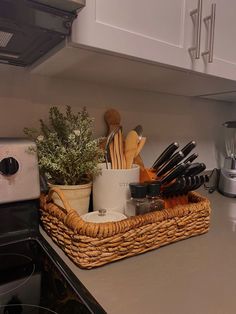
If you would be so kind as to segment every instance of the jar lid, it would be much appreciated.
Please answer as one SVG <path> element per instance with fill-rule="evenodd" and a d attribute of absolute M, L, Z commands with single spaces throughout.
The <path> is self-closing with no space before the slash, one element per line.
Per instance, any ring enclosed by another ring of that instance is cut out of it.
<path fill-rule="evenodd" d="M 150 183 L 148 183 L 147 188 L 147 196 L 153 197 L 161 195 L 160 194 L 161 182 L 159 181 L 154 181 Z"/>
<path fill-rule="evenodd" d="M 131 183 L 129 184 L 131 195 L 132 198 L 136 198 L 140 199 L 141 198 L 145 198 L 147 193 L 147 186 L 146 184 L 138 183 Z"/>
<path fill-rule="evenodd" d="M 119 221 L 123 220 L 127 218 L 124 214 L 114 211 L 110 211 L 105 209 L 101 209 L 101 210 L 96 211 L 85 214 L 81 216 L 82 219 L 87 222 L 100 223 L 110 222 Z"/>

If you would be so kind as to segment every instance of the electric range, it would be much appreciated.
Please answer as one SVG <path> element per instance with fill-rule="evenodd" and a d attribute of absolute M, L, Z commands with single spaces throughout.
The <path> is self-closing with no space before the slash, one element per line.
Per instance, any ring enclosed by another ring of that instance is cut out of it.
<path fill-rule="evenodd" d="M 67 266 L 41 235 L 39 231 L 39 203 L 36 190 L 39 189 L 38 174 L 36 168 L 31 166 L 36 162 L 31 163 L 25 156 L 27 150 L 25 149 L 28 144 L 17 148 L 17 145 L 23 141 L 17 140 L 16 142 L 8 141 L 3 143 L 0 138 L 0 257 L 0 314 L 16 314 L 20 313 L 24 314 L 33 313 L 41 314 L 52 313 L 64 314 L 83 313 L 106 313 L 89 292 Z M 38 182 L 38 186 L 30 187 L 28 181 L 33 183 Z M 24 189 L 20 186 L 20 192 L 16 191 L 19 183 L 24 184 Z M 23 176 L 27 177 L 31 176 L 31 181 Z"/>

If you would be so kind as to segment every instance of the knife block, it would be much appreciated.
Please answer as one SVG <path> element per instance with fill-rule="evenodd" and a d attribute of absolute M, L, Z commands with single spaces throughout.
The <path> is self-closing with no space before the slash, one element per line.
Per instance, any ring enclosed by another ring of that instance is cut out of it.
<path fill-rule="evenodd" d="M 150 181 L 157 180 L 157 177 L 154 169 L 148 168 L 140 168 L 140 182 L 143 183 L 146 181 Z"/>

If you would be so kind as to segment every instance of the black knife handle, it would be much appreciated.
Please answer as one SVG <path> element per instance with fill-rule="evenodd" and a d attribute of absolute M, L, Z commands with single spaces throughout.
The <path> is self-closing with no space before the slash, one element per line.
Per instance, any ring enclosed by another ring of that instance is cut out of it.
<path fill-rule="evenodd" d="M 228 128 L 236 128 L 236 121 L 228 121 L 224 123 L 223 122 L 223 126 L 224 126 Z"/>
<path fill-rule="evenodd" d="M 186 178 L 182 177 L 178 179 L 170 186 L 164 187 L 162 191 L 162 193 L 164 197 L 171 197 L 180 195 L 185 193 L 186 187 Z"/>
<path fill-rule="evenodd" d="M 188 166 L 187 164 L 180 164 L 176 166 L 175 166 L 173 170 L 164 177 L 162 178 L 161 183 L 161 184 L 165 184 L 170 183 L 170 182 L 178 177 L 184 173 Z"/>
<path fill-rule="evenodd" d="M 191 163 L 189 167 L 187 169 L 185 173 L 186 177 L 187 176 L 191 175 L 191 173 L 194 169 L 199 167 L 200 165 L 200 163 L 198 162 L 194 162 L 196 163 Z"/>
<path fill-rule="evenodd" d="M 194 161 L 198 156 L 198 154 L 197 153 L 193 153 L 193 154 L 189 156 L 185 161 L 184 159 L 184 163 L 186 163 L 190 162 L 190 163 Z"/>
<path fill-rule="evenodd" d="M 205 182 L 206 183 L 210 182 L 209 181 L 209 177 L 210 176 L 206 175 L 204 176 Z"/>
<path fill-rule="evenodd" d="M 191 186 L 189 190 L 193 191 L 194 190 L 198 189 L 203 183 L 204 185 L 205 179 L 203 175 L 199 176 L 201 177 L 197 176 L 193 177 L 195 178 L 195 184 Z"/>
<path fill-rule="evenodd" d="M 164 187 L 162 191 L 162 195 L 165 197 L 175 196 L 173 195 L 179 190 L 181 186 L 181 182 L 178 180 L 177 180 L 170 186 Z"/>
<path fill-rule="evenodd" d="M 199 168 L 197 169 L 194 170 L 196 171 L 193 171 L 192 175 L 194 175 L 194 176 L 199 174 L 205 170 L 206 169 L 206 165 L 204 163 L 200 163 Z"/>
<path fill-rule="evenodd" d="M 185 158 L 196 146 L 196 142 L 194 141 L 192 141 L 190 142 L 180 150 L 183 152 Z"/>
<path fill-rule="evenodd" d="M 186 169 L 185 175 L 188 176 L 193 176 L 197 175 L 206 169 L 206 165 L 203 163 L 194 163 L 190 165 L 188 169 Z"/>
<path fill-rule="evenodd" d="M 168 146 L 161 154 L 156 160 L 152 166 L 153 169 L 157 169 L 172 156 L 173 153 L 178 149 L 179 145 L 177 142 L 174 142 Z"/>
<path fill-rule="evenodd" d="M 175 156 L 171 158 L 162 168 L 158 170 L 156 174 L 157 176 L 161 176 L 163 175 L 170 170 L 175 166 L 182 160 L 183 160 L 184 156 L 183 152 L 181 151 L 180 151 L 174 155 Z"/>

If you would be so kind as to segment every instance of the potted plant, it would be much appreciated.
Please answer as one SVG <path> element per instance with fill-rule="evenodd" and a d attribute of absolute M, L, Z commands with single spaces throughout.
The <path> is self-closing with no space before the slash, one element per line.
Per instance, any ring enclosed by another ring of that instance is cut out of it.
<path fill-rule="evenodd" d="M 72 207 L 82 214 L 88 211 L 89 203 L 89 199 L 91 192 L 92 180 L 99 172 L 98 164 L 103 160 L 103 153 L 99 146 L 99 141 L 93 138 L 92 128 L 94 119 L 90 118 L 86 108 L 76 114 L 72 113 L 71 107 L 67 106 L 65 114 L 59 111 L 58 107 L 51 107 L 49 113 L 49 119 L 48 124 L 40 118 L 40 129 L 28 128 L 24 128 L 24 133 L 31 139 L 35 141 L 37 148 L 38 160 L 40 172 L 47 180 L 50 186 L 57 186 L 62 190 L 69 201 Z M 62 207 L 58 198 L 53 200 Z"/>

